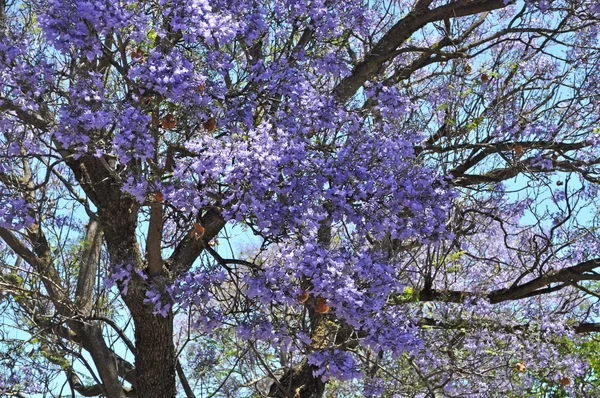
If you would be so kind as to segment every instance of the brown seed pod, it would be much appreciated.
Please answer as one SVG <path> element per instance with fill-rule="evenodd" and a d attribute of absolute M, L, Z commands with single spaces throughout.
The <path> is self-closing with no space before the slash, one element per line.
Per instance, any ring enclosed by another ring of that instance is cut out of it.
<path fill-rule="evenodd" d="M 176 125 L 176 121 L 175 117 L 172 114 L 168 114 L 161 120 L 161 124 L 163 128 L 167 129 L 171 129 L 175 127 Z"/>
<path fill-rule="evenodd" d="M 309 293 L 307 291 L 303 290 L 302 294 L 299 296 L 298 297 L 298 303 L 304 304 L 308 299 L 309 297 Z"/>
<path fill-rule="evenodd" d="M 195 223 L 193 227 L 193 229 L 190 235 L 191 237 L 196 239 L 197 240 L 201 239 L 204 236 L 205 232 L 205 228 L 199 223 Z"/>
<path fill-rule="evenodd" d="M 326 303 L 326 299 L 319 296 L 316 300 L 315 312 L 324 314 L 329 312 L 330 308 Z"/>
<path fill-rule="evenodd" d="M 215 118 L 211 117 L 203 123 L 203 128 L 209 132 L 213 132 L 216 128 L 217 124 L 217 122 Z"/>
<path fill-rule="evenodd" d="M 142 49 L 141 48 L 137 48 L 130 53 L 131 57 L 134 61 L 137 61 L 144 62 L 145 58 L 145 55 Z"/>
<path fill-rule="evenodd" d="M 521 145 L 517 144 L 516 144 L 513 149 L 516 155 L 519 156 L 523 155 L 524 151 L 523 147 Z"/>

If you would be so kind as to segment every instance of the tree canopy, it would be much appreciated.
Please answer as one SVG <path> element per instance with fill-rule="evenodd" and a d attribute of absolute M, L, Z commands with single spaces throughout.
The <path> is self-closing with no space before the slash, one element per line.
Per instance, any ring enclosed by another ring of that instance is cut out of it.
<path fill-rule="evenodd" d="M 600 396 L 600 366 L 597 359 L 600 303 L 599 185 L 600 181 L 600 6 L 589 0 L 291 0 L 287 1 L 241 0 L 0 0 L 0 304 L 4 319 L 0 331 L 0 393 L 7 396 L 206 397 L 433 397 Z"/>

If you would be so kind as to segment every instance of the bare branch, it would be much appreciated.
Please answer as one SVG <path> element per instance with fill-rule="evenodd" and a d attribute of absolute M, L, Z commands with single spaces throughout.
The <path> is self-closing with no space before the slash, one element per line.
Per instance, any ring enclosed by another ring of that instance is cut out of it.
<path fill-rule="evenodd" d="M 95 283 L 98 266 L 100 258 L 103 235 L 97 220 L 90 220 L 87 229 L 83 252 L 82 252 L 75 296 L 75 302 L 78 308 L 84 316 L 88 316 L 91 312 L 93 303 L 93 291 Z"/>
<path fill-rule="evenodd" d="M 163 216 L 162 203 L 151 203 L 150 217 L 146 245 L 149 274 L 152 276 L 160 275 L 162 272 L 162 268 L 163 262 L 161 253 L 163 222 Z"/>

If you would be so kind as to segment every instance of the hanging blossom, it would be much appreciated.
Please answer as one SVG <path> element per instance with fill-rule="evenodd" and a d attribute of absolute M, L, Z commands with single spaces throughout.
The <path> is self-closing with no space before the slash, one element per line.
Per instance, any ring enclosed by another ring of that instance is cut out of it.
<path fill-rule="evenodd" d="M 112 105 L 108 102 L 100 73 L 89 72 L 85 77 L 77 80 L 69 89 L 71 97 L 71 102 L 62 106 L 59 112 L 59 121 L 53 132 L 53 136 L 63 147 L 72 149 L 79 155 L 96 149 L 103 137 L 101 131 L 112 126 L 116 113 Z"/>
<path fill-rule="evenodd" d="M 134 27 L 131 38 L 137 41 L 144 40 L 147 27 L 147 18 L 144 14 L 144 7 L 140 7 L 137 2 L 130 0 L 115 2 L 107 0 L 98 0 L 67 2 L 59 0 L 38 0 L 36 3 L 40 10 L 38 21 L 44 32 L 56 49 L 64 53 L 68 53 L 74 48 L 78 49 L 90 61 L 102 55 L 102 42 L 100 38 L 115 30 Z"/>

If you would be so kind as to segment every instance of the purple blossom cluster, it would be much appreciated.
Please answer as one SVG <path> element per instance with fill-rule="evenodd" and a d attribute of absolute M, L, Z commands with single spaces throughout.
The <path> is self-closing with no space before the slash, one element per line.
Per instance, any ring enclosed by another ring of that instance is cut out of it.
<path fill-rule="evenodd" d="M 0 227 L 13 229 L 14 228 L 18 229 L 25 228 L 31 225 L 34 221 L 31 215 L 31 207 L 23 198 L 10 199 L 9 193 L 3 193 L 0 189 Z"/>
<path fill-rule="evenodd" d="M 215 295 L 215 291 L 226 281 L 226 275 L 224 271 L 218 269 L 202 270 L 198 269 L 184 274 L 172 281 L 163 280 L 153 282 L 146 292 L 144 302 L 153 308 L 153 314 L 165 317 L 170 313 L 171 308 L 175 305 L 178 311 L 185 311 L 189 309 L 194 313 L 193 324 L 194 328 L 206 331 L 211 331 L 218 328 L 225 318 L 224 312 L 219 304 L 218 299 Z"/>
<path fill-rule="evenodd" d="M 129 262 L 129 264 L 119 264 L 112 267 L 109 275 L 104 276 L 104 287 L 109 289 L 118 284 L 120 290 L 123 295 L 127 294 L 129 286 L 133 273 L 137 271 L 137 272 L 141 277 L 144 274 L 139 270 L 134 271 L 132 266 Z"/>
<path fill-rule="evenodd" d="M 158 48 L 149 49 L 147 59 L 135 61 L 129 72 L 129 76 L 135 80 L 140 96 L 147 99 L 149 96 L 158 95 L 165 99 L 187 107 L 198 107 L 207 106 L 211 100 L 204 97 L 199 87 L 206 83 L 206 77 L 196 71 L 196 67 L 189 58 L 185 57 L 176 48 L 166 54 Z"/>
<path fill-rule="evenodd" d="M 201 41 L 208 45 L 221 44 L 225 44 L 233 39 L 240 29 L 242 28 L 240 19 L 236 18 L 235 9 L 235 4 L 230 4 L 224 1 L 210 2 L 206 0 L 178 1 L 169 2 L 168 7 L 165 0 L 161 0 L 160 3 L 164 7 L 162 11 L 163 17 L 168 18 L 171 28 L 176 31 L 182 31 L 183 39 L 186 43 L 194 43 Z"/>
<path fill-rule="evenodd" d="M 38 21 L 49 41 L 57 50 L 67 54 L 74 49 L 90 61 L 102 55 L 103 51 L 101 38 L 108 36 L 112 30 L 127 29 L 132 26 L 136 28 L 130 37 L 135 40 L 140 40 L 144 37 L 145 31 L 143 27 L 148 24 L 142 8 L 137 6 L 135 2 L 130 0 L 116 3 L 108 0 L 101 0 L 68 2 L 57 0 L 40 0 L 35 2 L 40 11 Z"/>
<path fill-rule="evenodd" d="M 143 161 L 153 158 L 155 147 L 154 137 L 151 136 L 148 128 L 151 120 L 151 116 L 141 112 L 138 108 L 132 107 L 124 109 L 117 118 L 117 124 L 122 127 L 118 129 L 113 138 L 113 151 L 118 157 L 120 162 L 127 163 L 134 159 L 139 161 Z"/>
<path fill-rule="evenodd" d="M 7 396 L 18 396 L 22 394 L 34 394 L 43 390 L 42 385 L 40 382 L 40 375 L 38 370 L 33 367 L 27 366 L 14 366 L 16 365 L 8 356 L 7 358 L 0 360 L 0 383 L 0 394 Z"/>
<path fill-rule="evenodd" d="M 313 351 L 308 356 L 308 362 L 317 368 L 313 373 L 315 376 L 319 376 L 325 381 L 329 380 L 329 378 L 334 377 L 339 380 L 344 381 L 351 380 L 355 378 L 361 378 L 362 375 L 352 355 L 346 351 L 338 350 L 332 350 L 330 351 Z"/>
<path fill-rule="evenodd" d="M 61 107 L 58 124 L 52 136 L 62 145 L 73 149 L 79 154 L 101 150 L 106 150 L 102 146 L 99 132 L 106 128 L 111 128 L 115 121 L 116 113 L 108 103 L 102 81 L 102 74 L 91 72 L 88 75 L 74 83 L 70 88 L 70 103 Z"/>

